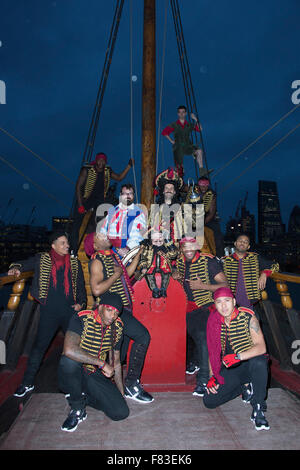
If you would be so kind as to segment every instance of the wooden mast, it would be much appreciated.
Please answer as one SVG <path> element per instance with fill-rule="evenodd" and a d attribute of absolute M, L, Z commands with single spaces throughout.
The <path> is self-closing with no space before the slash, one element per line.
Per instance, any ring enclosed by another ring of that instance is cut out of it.
<path fill-rule="evenodd" d="M 142 146 L 141 189 L 141 203 L 148 208 L 153 201 L 153 183 L 156 173 L 156 66 L 156 56 L 155 25 L 155 0 L 144 0 L 144 21 L 143 44 L 143 71 L 142 106 Z"/>

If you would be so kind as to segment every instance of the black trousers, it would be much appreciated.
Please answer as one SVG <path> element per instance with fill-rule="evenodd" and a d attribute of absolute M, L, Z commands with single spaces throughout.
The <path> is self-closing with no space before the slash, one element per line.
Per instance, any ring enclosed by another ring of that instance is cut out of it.
<path fill-rule="evenodd" d="M 78 410 L 83 409 L 87 405 L 104 412 L 109 418 L 115 421 L 122 420 L 128 417 L 129 411 L 126 401 L 118 389 L 116 385 L 99 370 L 94 373 L 90 374 L 86 372 L 81 363 L 75 361 L 65 356 L 62 356 L 59 364 L 58 373 L 58 380 L 60 389 L 65 393 L 69 394 L 67 399 L 72 409 Z"/>
<path fill-rule="evenodd" d="M 125 380 L 125 385 L 130 386 L 140 378 L 150 340 L 150 335 L 146 327 L 145 327 L 133 316 L 131 311 L 125 308 L 124 308 L 120 317 L 124 324 L 124 331 L 123 329 L 124 336 L 123 343 L 121 347 L 120 355 L 121 363 L 125 361 L 127 355 L 130 339 L 134 342 L 132 346 L 129 359 L 128 370 Z"/>
<path fill-rule="evenodd" d="M 195 358 L 196 362 L 200 369 L 197 373 L 197 384 L 206 384 L 208 380 L 209 376 L 208 354 L 206 334 L 206 327 L 208 318 L 210 313 L 208 308 L 202 307 L 186 314 L 186 319 L 187 331 L 193 340 L 195 347 Z"/>
<path fill-rule="evenodd" d="M 225 383 L 219 386 L 218 392 L 217 394 L 205 393 L 203 400 L 205 406 L 209 408 L 215 408 L 235 398 L 241 394 L 242 390 L 242 385 L 246 383 L 252 382 L 253 390 L 253 397 L 251 401 L 251 405 L 261 404 L 262 409 L 266 410 L 266 405 L 265 401 L 267 392 L 268 368 L 268 359 L 266 355 L 261 355 L 242 362 L 237 366 L 227 369 L 223 365 L 220 374 L 225 378 Z"/>
<path fill-rule="evenodd" d="M 55 310 L 50 309 L 42 305 L 40 307 L 40 316 L 38 328 L 34 344 L 30 353 L 25 373 L 22 382 L 25 386 L 32 385 L 42 361 L 45 353 L 58 329 L 61 328 L 65 334 L 71 317 L 74 313 L 72 307 Z"/>

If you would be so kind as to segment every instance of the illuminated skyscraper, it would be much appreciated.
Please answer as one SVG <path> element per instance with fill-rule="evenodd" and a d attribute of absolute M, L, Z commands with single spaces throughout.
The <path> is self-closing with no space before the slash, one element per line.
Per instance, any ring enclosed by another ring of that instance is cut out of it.
<path fill-rule="evenodd" d="M 258 202 L 258 239 L 259 243 L 268 243 L 275 240 L 284 233 L 285 229 L 281 218 L 279 198 L 277 188 L 277 183 L 272 181 L 259 181 Z"/>

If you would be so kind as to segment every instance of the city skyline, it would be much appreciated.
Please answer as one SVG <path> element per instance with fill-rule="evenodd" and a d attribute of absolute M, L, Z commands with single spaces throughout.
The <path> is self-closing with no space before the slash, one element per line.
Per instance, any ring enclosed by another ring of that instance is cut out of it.
<path fill-rule="evenodd" d="M 300 13 L 300 5 L 291 0 L 283 4 L 278 0 L 252 3 L 248 5 L 233 0 L 229 7 L 222 2 L 196 2 L 187 0 L 180 5 L 187 49 L 209 167 L 214 169 L 211 186 L 217 185 L 218 207 L 223 230 L 230 215 L 234 214 L 238 202 L 248 190 L 248 210 L 257 215 L 255 192 L 258 179 L 276 181 L 281 201 L 282 217 L 285 225 L 294 206 L 300 202 L 295 199 L 297 184 L 299 128 L 261 160 L 253 164 L 266 152 L 295 127 L 299 116 L 297 82 L 299 70 L 295 59 L 300 36 L 297 20 Z M 71 9 L 67 3 L 48 0 L 39 3 L 4 0 L 0 22 L 0 79 L 5 85 L 6 101 L 0 107 L 1 127 L 66 176 L 67 180 L 39 161 L 4 132 L 0 132 L 1 155 L 11 166 L 2 160 L 0 177 L 2 214 L 10 198 L 14 198 L 10 215 L 17 222 L 26 223 L 34 206 L 36 223 L 50 225 L 52 215 L 66 216 L 73 199 L 74 185 L 78 176 L 102 67 L 115 3 L 90 0 L 88 7 L 83 0 L 73 0 Z M 130 153 L 130 79 L 133 79 L 133 152 L 136 162 L 137 185 L 140 190 L 142 43 L 143 1 L 133 0 L 133 76 L 130 78 L 129 18 L 129 2 L 125 2 L 101 115 L 95 150 L 107 152 L 112 168 L 117 171 L 126 167 Z M 161 128 L 176 119 L 176 107 L 185 101 L 172 17 L 168 9 L 166 21 L 166 43 Z M 157 2 L 157 131 L 159 126 L 160 85 L 165 17 L 165 2 Z M 158 158 L 158 171 L 173 164 L 171 147 L 157 132 Z M 230 161 L 276 122 L 291 113 L 260 140 L 228 165 Z M 193 177 L 193 162 L 185 157 L 186 177 Z M 126 179 L 134 184 L 132 169 Z M 54 198 L 49 197 L 32 183 L 37 184 Z M 22 172 L 17 175 L 12 166 Z"/>

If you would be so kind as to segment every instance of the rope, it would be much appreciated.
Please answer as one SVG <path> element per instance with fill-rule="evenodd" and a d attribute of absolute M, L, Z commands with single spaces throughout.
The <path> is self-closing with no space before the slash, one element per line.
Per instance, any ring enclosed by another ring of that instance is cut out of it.
<path fill-rule="evenodd" d="M 57 202 L 61 205 L 68 209 L 69 209 L 69 207 L 65 205 L 65 204 L 50 193 L 47 192 L 44 188 L 40 186 L 36 183 L 30 178 L 28 177 L 15 167 L 8 161 L 2 156 L 0 156 L 0 160 L 7 165 L 17 173 L 27 180 L 38 189 L 42 192 L 46 194 L 49 198 L 51 198 Z"/>
<path fill-rule="evenodd" d="M 214 177 L 233 162 L 235 160 L 256 143 L 264 136 L 280 123 L 282 121 L 285 119 L 292 113 L 300 106 L 300 104 L 296 106 L 283 116 L 276 122 L 258 137 L 248 145 L 240 152 L 230 160 L 222 167 L 215 172 Z"/>
<path fill-rule="evenodd" d="M 296 126 L 286 134 L 280 139 L 270 148 L 265 152 L 241 173 L 235 178 L 226 186 L 225 186 L 221 192 L 222 195 L 229 187 L 230 187 L 241 177 L 249 170 L 265 157 L 267 155 L 282 142 L 298 128 L 300 127 L 300 123 Z"/>
<path fill-rule="evenodd" d="M 94 149 L 95 140 L 99 121 L 100 113 L 102 106 L 103 99 L 109 74 L 110 67 L 111 63 L 118 31 L 120 22 L 121 15 L 124 3 L 124 0 L 118 0 L 116 6 L 114 14 L 113 21 L 110 32 L 108 44 L 107 48 L 99 86 L 97 94 L 96 102 L 94 108 L 91 122 L 84 152 L 82 160 L 82 165 L 86 162 L 91 161 Z"/>
<path fill-rule="evenodd" d="M 119 27 L 121 15 L 124 3 L 124 0 L 117 0 L 116 8 L 115 9 L 107 48 L 103 67 L 94 108 L 83 155 L 82 160 L 81 167 L 87 162 L 91 161 L 94 149 L 95 140 L 99 121 L 100 113 L 102 106 L 104 94 L 107 82 L 115 44 Z M 76 204 L 76 191 L 74 195 L 70 211 L 69 219 L 70 221 Z"/>
<path fill-rule="evenodd" d="M 54 171 L 61 176 L 66 180 L 72 184 L 74 184 L 74 182 L 58 170 L 52 165 L 36 153 L 34 152 L 28 147 L 7 131 L 4 129 L 0 127 L 0 131 L 1 131 L 7 135 L 25 149 L 37 158 Z"/>
<path fill-rule="evenodd" d="M 161 71 L 160 90 L 159 109 L 159 113 L 158 128 L 157 132 L 158 140 L 157 146 L 156 161 L 156 174 L 158 174 L 158 161 L 160 145 L 160 141 L 161 137 L 160 132 L 161 126 L 162 104 L 162 99 L 163 87 L 164 77 L 165 59 L 166 43 L 167 21 L 167 0 L 165 0 L 164 22 L 163 48 L 162 60 Z"/>
<path fill-rule="evenodd" d="M 177 0 L 170 0 L 176 37 L 181 68 L 183 78 L 184 88 L 186 99 L 186 104 L 189 115 L 192 110 L 196 116 L 198 122 L 199 128 L 199 132 L 194 131 L 194 136 L 196 143 L 199 134 L 200 140 L 203 156 L 203 162 L 205 167 L 208 173 L 208 168 L 205 148 L 198 114 L 192 79 L 189 64 L 185 42 L 181 18 L 180 12 L 179 5 Z M 195 172 L 198 180 L 198 168 L 195 160 Z M 208 178 L 210 179 L 209 173 Z"/>
<path fill-rule="evenodd" d="M 133 33 L 132 35 L 133 29 L 133 20 L 132 22 L 133 15 L 132 0 L 130 0 L 130 13 L 129 17 L 130 23 L 130 127 L 131 131 L 130 142 L 130 155 L 132 159 L 133 157 L 133 146 L 134 148 L 133 141 L 133 84 L 132 80 L 133 68 Z M 139 200 L 137 187 L 135 167 L 135 162 L 132 166 L 134 179 L 135 190 L 136 202 Z"/>

